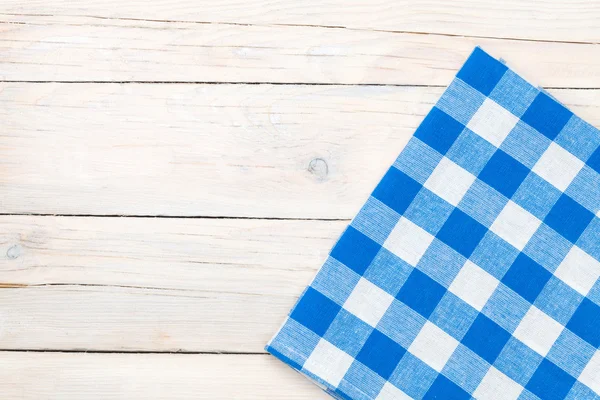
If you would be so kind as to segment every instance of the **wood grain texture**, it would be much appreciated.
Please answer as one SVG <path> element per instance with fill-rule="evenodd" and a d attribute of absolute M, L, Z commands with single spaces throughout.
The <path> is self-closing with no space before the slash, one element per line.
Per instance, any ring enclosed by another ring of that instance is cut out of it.
<path fill-rule="evenodd" d="M 216 2 L 208 0 L 163 0 L 148 2 L 139 0 L 119 1 L 81 0 L 33 1 L 4 0 L 0 7 L 1 13 L 20 14 L 39 14 L 69 16 L 91 15 L 103 19 L 120 19 L 118 18 L 192 21 L 202 23 L 283 24 L 332 26 L 366 30 L 408 31 L 454 35 L 485 36 L 541 40 L 588 42 L 597 43 L 600 37 L 600 5 L 594 1 L 530 0 L 510 0 L 499 2 L 471 0 L 461 0 L 450 2 L 439 0 L 420 2 L 408 0 L 331 0 L 323 1 L 311 0 L 300 2 L 289 0 L 257 0 L 246 2 L 227 0 Z"/>
<path fill-rule="evenodd" d="M 21 15 L 4 15 L 0 14 L 0 79 L 15 81 L 135 81 L 226 82 L 319 83 L 428 85 L 446 85 L 476 45 L 480 45 L 495 56 L 507 59 L 515 70 L 544 87 L 600 87 L 600 47 L 593 43 L 575 43 L 497 39 L 451 35 L 428 35 L 380 30 L 331 28 L 315 26 L 256 25 L 115 19 Z M 556 32 L 546 26 L 545 32 Z"/>
<path fill-rule="evenodd" d="M 4 349 L 139 351 L 263 352 L 264 346 L 277 329 L 304 288 L 312 279 L 346 225 L 347 221 L 301 221 L 200 219 L 109 218 L 1 216 L 0 223 L 0 346 Z"/>
<path fill-rule="evenodd" d="M 282 368 L 280 362 L 269 356 L 156 354 L 105 354 L 0 352 L 0 391 L 4 399 L 35 400 L 88 400 L 163 399 L 176 400 L 187 399 L 222 400 L 238 399 L 261 400 L 267 399 L 320 400 L 330 399 L 319 388 L 289 368 Z"/>
<path fill-rule="evenodd" d="M 440 88 L 231 85 L 3 84 L 0 99 L 4 128 L 0 150 L 0 187 L 3 211 L 7 213 L 109 214 L 128 215 L 191 215 L 320 218 L 351 218 L 402 148 L 441 92 Z"/>
<path fill-rule="evenodd" d="M 349 219 L 353 217 L 441 93 L 443 88 L 269 85 L 43 84 L 5 83 L 0 86 L 0 113 L 4 129 L 0 138 L 0 205 L 3 213 L 25 213 L 123 215 L 219 216 Z M 552 90 L 551 93 L 593 124 L 600 125 L 600 90 Z"/>

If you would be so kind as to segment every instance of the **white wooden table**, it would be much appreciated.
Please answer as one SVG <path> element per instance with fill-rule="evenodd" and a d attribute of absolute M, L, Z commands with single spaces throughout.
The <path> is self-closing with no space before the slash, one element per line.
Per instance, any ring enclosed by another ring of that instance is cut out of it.
<path fill-rule="evenodd" d="M 1 399 L 325 399 L 321 391 L 262 350 L 337 238 L 475 45 L 479 45 L 549 91 L 594 125 L 600 126 L 600 3 L 595 0 L 568 2 L 562 0 L 458 1 L 251 0 L 162 0 L 149 3 L 141 0 L 1 0 L 0 9 L 0 395 Z"/>

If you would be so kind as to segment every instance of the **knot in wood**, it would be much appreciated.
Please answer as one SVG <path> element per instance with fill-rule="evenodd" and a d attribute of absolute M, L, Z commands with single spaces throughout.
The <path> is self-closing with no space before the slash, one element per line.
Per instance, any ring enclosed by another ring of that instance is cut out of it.
<path fill-rule="evenodd" d="M 320 158 L 315 158 L 310 161 L 308 167 L 308 171 L 312 174 L 316 176 L 320 181 L 326 178 L 328 174 L 328 164 L 324 159 Z"/>
<path fill-rule="evenodd" d="M 12 246 L 7 250 L 6 255 L 7 258 L 12 260 L 16 259 L 20 256 L 21 252 L 21 247 L 17 244 L 16 244 Z"/>

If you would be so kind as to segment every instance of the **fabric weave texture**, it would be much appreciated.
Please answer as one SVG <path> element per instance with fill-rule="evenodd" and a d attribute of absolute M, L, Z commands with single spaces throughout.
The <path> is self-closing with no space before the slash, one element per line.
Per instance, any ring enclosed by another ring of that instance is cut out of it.
<path fill-rule="evenodd" d="M 531 85 L 500 61 L 476 48 L 333 248 L 326 261 L 269 344 L 268 351 L 314 381 L 336 399 L 492 399 L 496 400 L 565 399 L 600 399 L 600 132 L 567 109 L 546 92 Z"/>

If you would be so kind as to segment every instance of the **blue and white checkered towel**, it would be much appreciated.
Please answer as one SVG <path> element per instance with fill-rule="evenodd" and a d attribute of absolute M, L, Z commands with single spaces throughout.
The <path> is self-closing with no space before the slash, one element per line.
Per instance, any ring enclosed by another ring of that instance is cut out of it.
<path fill-rule="evenodd" d="M 600 219 L 596 214 L 600 209 L 600 132 L 479 48 L 477 47 L 334 247 L 312 284 L 307 288 L 266 350 L 317 382 L 336 399 L 360 399 L 600 399 Z"/>

